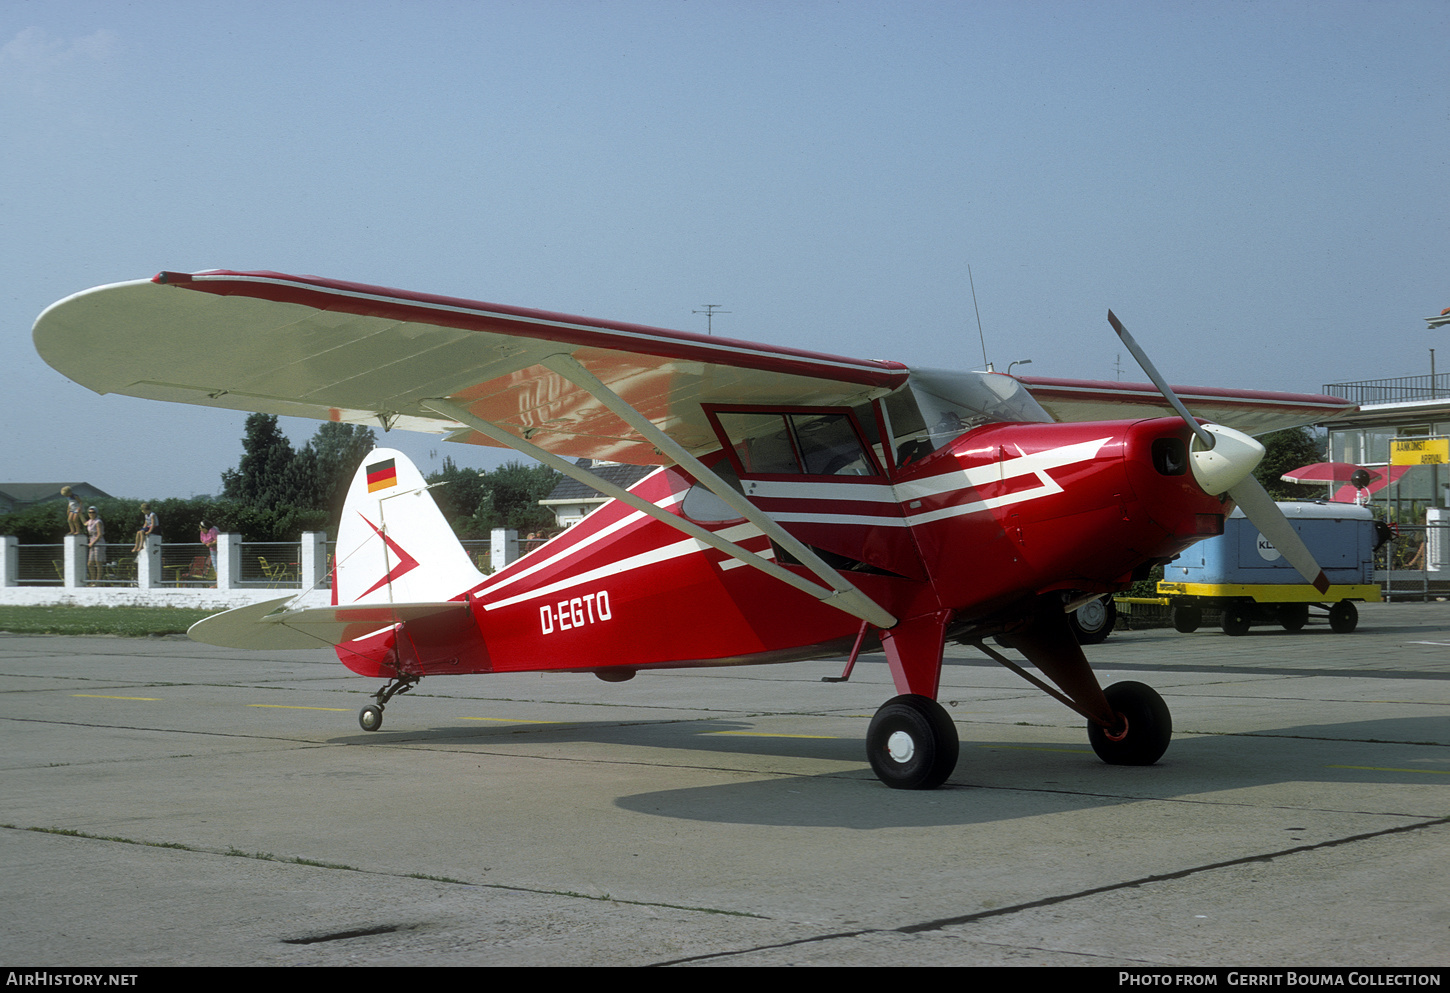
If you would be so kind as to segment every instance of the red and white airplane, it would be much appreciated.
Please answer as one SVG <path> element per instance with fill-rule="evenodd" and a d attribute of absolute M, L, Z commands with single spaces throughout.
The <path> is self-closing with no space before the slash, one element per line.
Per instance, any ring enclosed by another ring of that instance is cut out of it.
<path fill-rule="evenodd" d="M 952 773 L 958 754 L 957 730 L 936 698 L 946 640 L 973 645 L 1085 716 L 1093 749 L 1108 763 L 1153 764 L 1169 745 L 1172 718 L 1158 693 L 1135 681 L 1101 688 L 1067 622 L 1068 611 L 1125 585 L 1221 528 L 1234 501 L 1311 581 L 1325 582 L 1308 551 L 1251 474 L 1264 449 L 1248 435 L 1327 419 L 1355 408 L 1334 397 L 1168 388 L 1112 314 L 1108 315 L 1155 387 L 926 370 L 626 324 L 275 272 L 172 273 L 90 289 L 55 303 L 37 319 L 33 341 L 47 363 L 98 392 L 448 434 L 449 440 L 511 447 L 613 497 L 579 524 L 491 576 L 476 571 L 439 512 L 419 471 L 399 451 L 376 449 L 355 475 L 338 530 L 333 607 L 300 609 L 280 600 L 222 613 L 192 628 L 196 640 L 265 650 L 330 645 L 353 672 L 389 680 L 358 718 L 366 730 L 379 728 L 385 703 L 429 675 L 571 669 L 616 682 L 652 668 L 770 663 L 849 654 L 846 677 L 861 651 L 884 647 L 898 695 L 881 706 L 867 732 L 868 759 L 879 778 L 892 788 L 936 788 Z M 580 457 L 663 466 L 626 491 L 602 481 L 570 460 Z M 988 645 L 990 638 L 1017 649 L 1054 687 Z"/>

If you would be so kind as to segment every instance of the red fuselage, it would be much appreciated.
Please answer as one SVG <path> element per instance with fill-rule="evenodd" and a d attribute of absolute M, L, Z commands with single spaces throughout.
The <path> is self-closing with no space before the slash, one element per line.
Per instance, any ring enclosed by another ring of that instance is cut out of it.
<path fill-rule="evenodd" d="M 740 486 L 752 502 L 899 620 L 949 613 L 949 626 L 986 628 L 1007 622 L 1044 596 L 1058 591 L 1105 592 L 1124 588 L 1137 570 L 1172 557 L 1201 538 L 1220 532 L 1225 506 L 1199 488 L 1187 466 L 1189 428 L 1175 417 L 1130 422 L 989 424 L 973 429 L 923 458 L 897 466 L 876 465 L 860 476 L 740 474 Z M 397 667 L 420 674 L 537 670 L 599 670 L 784 661 L 844 652 L 862 629 L 862 622 L 617 501 L 610 501 L 563 534 L 468 591 L 477 632 L 447 625 L 434 634 L 409 626 L 407 651 L 397 649 L 395 631 L 337 648 L 347 666 L 365 675 L 391 675 Z M 696 480 L 673 467 L 652 473 L 631 491 L 743 546 L 808 576 L 753 525 L 739 519 L 718 521 L 720 503 L 691 498 Z"/>

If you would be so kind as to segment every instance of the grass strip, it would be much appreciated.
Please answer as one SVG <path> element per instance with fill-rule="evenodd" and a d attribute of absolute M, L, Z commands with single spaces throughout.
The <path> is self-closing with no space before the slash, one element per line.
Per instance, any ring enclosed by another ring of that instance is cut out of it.
<path fill-rule="evenodd" d="M 213 610 L 177 607 L 29 606 L 0 605 L 0 631 L 21 634 L 108 635 L 135 637 L 184 633 L 194 623 L 217 612 Z"/>

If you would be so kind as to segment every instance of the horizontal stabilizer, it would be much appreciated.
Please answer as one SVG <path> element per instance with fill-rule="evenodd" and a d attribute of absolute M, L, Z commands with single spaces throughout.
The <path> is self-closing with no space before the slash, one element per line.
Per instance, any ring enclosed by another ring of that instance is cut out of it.
<path fill-rule="evenodd" d="M 474 625 L 469 606 L 463 601 L 318 607 L 293 610 L 283 608 L 293 597 L 287 597 L 233 609 L 199 621 L 188 630 L 188 637 L 199 642 L 226 648 L 277 650 L 326 648 L 345 643 L 400 623 L 456 614 L 459 625 Z"/>

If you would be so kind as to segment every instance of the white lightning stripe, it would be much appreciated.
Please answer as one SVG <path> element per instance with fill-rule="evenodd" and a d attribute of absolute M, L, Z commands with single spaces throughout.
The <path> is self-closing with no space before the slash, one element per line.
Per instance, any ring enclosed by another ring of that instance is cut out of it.
<path fill-rule="evenodd" d="M 720 563 L 719 568 L 723 572 L 750 564 L 739 559 L 727 558 Z M 758 553 L 761 558 L 775 560 L 775 555 L 774 546 L 766 548 Z"/>
<path fill-rule="evenodd" d="M 946 494 L 970 487 L 979 487 L 1029 474 L 1063 467 L 1096 457 L 1102 446 L 1111 439 L 1105 437 L 963 470 L 959 469 L 896 485 L 843 482 L 746 481 L 749 496 L 764 498 L 808 498 L 814 500 L 843 500 L 877 503 L 902 503 Z"/>
<path fill-rule="evenodd" d="M 1061 492 L 1063 488 L 1046 472 L 1095 458 L 1109 438 L 1101 438 L 970 469 L 954 471 L 896 486 L 893 497 L 891 487 L 854 484 L 771 482 L 771 493 L 759 492 L 761 496 L 808 498 L 818 501 L 826 499 L 851 499 L 861 502 L 885 502 L 900 503 L 946 495 L 1031 474 L 1038 476 L 1041 486 L 959 505 L 898 517 L 832 513 L 820 510 L 809 512 L 770 512 L 771 518 L 780 523 L 808 523 L 892 527 L 908 527 L 1014 504 Z"/>
<path fill-rule="evenodd" d="M 1024 502 L 1043 496 L 1063 492 L 1062 487 L 1048 476 L 1041 474 L 1045 484 L 1034 488 L 966 504 L 950 506 L 908 516 L 904 518 L 818 513 L 808 514 L 772 513 L 770 517 L 780 523 L 802 523 L 886 527 L 912 527 L 940 520 Z"/>
<path fill-rule="evenodd" d="M 556 592 L 694 553 L 708 551 L 712 547 L 691 537 L 625 558 L 587 572 L 567 577 L 547 586 L 537 588 L 504 600 L 484 604 L 485 612 L 550 595 Z M 727 540 L 738 542 L 762 533 L 752 525 L 743 525 L 721 531 L 719 535 Z"/>
<path fill-rule="evenodd" d="M 978 487 L 1030 474 L 1036 474 L 1043 478 L 1045 484 L 1057 486 L 1042 474 L 1048 470 L 1060 468 L 1095 458 L 1110 437 L 1079 443 L 972 468 L 900 484 L 895 488 L 902 503 L 943 494 L 967 487 Z"/>
<path fill-rule="evenodd" d="M 1042 484 L 1031 489 L 910 515 L 904 518 L 822 513 L 770 513 L 776 522 L 908 527 L 1023 502 L 1064 491 L 1046 471 L 1093 459 L 1110 438 L 1101 438 L 967 470 L 955 471 L 897 487 L 898 495 L 918 499 L 1035 473 Z M 582 584 L 709 549 L 709 545 L 692 538 L 686 538 L 512 597 L 483 604 L 487 611 L 541 597 Z M 562 560 L 647 515 L 634 513 L 542 562 L 480 592 L 488 597 L 504 586 Z M 822 487 L 837 488 L 835 483 L 772 483 L 778 495 L 822 498 Z M 763 533 L 748 523 L 721 530 L 719 537 L 737 544 Z M 891 490 L 887 487 L 839 484 L 854 490 Z M 732 559 L 721 565 L 724 570 L 745 563 Z M 670 496 L 660 506 L 678 502 L 679 496 Z M 761 557 L 772 557 L 769 549 Z"/>

